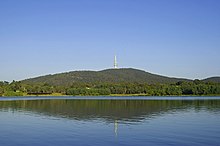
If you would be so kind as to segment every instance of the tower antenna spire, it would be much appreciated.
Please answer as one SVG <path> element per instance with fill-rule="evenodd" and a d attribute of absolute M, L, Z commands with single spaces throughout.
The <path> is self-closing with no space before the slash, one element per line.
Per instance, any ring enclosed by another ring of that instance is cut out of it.
<path fill-rule="evenodd" d="M 118 67 L 117 58 L 115 54 L 114 59 L 114 68 L 117 69 Z"/>

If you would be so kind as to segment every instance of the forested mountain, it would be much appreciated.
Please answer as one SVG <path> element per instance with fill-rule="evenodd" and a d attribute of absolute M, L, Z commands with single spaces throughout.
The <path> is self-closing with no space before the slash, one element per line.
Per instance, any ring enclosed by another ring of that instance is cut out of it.
<path fill-rule="evenodd" d="M 186 95 L 215 95 L 220 96 L 220 77 L 214 77 L 202 80 L 192 80 L 177 78 L 172 78 L 149 73 L 144 71 L 130 68 L 125 68 L 123 69 L 110 69 L 99 71 L 76 71 L 70 72 L 44 76 L 28 79 L 21 81 L 14 81 L 10 83 L 8 82 L 0 81 L 0 96 L 12 96 L 43 95 L 75 95 L 86 96 L 109 95 L 127 95 L 162 96 L 168 96 L 173 95 L 177 96 Z"/>
<path fill-rule="evenodd" d="M 21 82 L 32 84 L 30 83 L 46 83 L 52 85 L 70 85 L 74 83 L 123 83 L 121 82 L 130 83 L 146 83 L 150 84 L 159 83 L 175 83 L 179 81 L 190 81 L 186 79 L 176 78 L 172 78 L 158 75 L 149 73 L 144 71 L 130 68 L 123 68 L 121 69 L 110 69 L 99 71 L 76 71 L 70 72 L 51 75 L 49 75 L 33 78 L 25 80 Z"/>

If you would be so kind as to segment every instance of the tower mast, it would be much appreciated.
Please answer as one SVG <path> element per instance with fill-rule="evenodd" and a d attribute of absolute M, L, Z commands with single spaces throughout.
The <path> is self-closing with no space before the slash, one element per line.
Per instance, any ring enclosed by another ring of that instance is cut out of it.
<path fill-rule="evenodd" d="M 117 69 L 118 67 L 116 54 L 114 57 L 114 68 Z"/>

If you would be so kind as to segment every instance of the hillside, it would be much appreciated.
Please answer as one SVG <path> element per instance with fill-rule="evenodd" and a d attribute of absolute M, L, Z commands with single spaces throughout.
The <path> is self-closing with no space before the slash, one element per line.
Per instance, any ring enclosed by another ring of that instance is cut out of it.
<path fill-rule="evenodd" d="M 156 83 L 170 83 L 187 80 L 188 79 L 172 78 L 158 75 L 149 73 L 144 71 L 130 68 L 125 68 L 121 69 L 110 69 L 99 71 L 74 71 L 70 72 L 51 75 L 42 76 L 25 80 L 21 82 L 28 83 L 47 83 L 51 85 L 71 85 L 71 84 L 80 82 L 81 83 L 94 83 L 98 82 L 115 83 L 125 82 L 132 83 L 147 83 L 151 84 Z"/>
<path fill-rule="evenodd" d="M 220 83 L 220 77 L 212 77 L 208 78 L 201 81 L 208 82 Z"/>

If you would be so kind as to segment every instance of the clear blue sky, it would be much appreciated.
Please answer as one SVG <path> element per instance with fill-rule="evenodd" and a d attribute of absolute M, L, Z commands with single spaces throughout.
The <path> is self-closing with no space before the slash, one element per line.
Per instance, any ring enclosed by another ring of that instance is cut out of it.
<path fill-rule="evenodd" d="M 200 79 L 212 76 L 220 76 L 220 0 L 77 0 L 0 0 L 0 50 L 1 54 L 0 59 L 0 80 L 19 80 L 36 76 L 76 70 L 100 70 L 113 67 L 114 54 L 117 54 L 119 67 L 129 67 L 141 69 L 149 72 L 172 77 L 184 77 L 193 79 L 198 78 Z"/>

